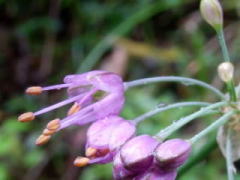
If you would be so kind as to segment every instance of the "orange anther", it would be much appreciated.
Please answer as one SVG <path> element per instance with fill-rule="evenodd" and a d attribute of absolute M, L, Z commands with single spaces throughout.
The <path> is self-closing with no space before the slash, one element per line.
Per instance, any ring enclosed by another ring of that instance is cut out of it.
<path fill-rule="evenodd" d="M 77 112 L 81 109 L 81 107 L 78 103 L 74 103 L 70 109 L 69 110 L 67 114 L 68 116 L 73 114 Z"/>
<path fill-rule="evenodd" d="M 31 112 L 27 112 L 22 114 L 18 117 L 18 121 L 23 122 L 27 122 L 31 121 L 35 119 L 35 117 L 34 113 Z"/>
<path fill-rule="evenodd" d="M 47 129 L 52 130 L 50 131 L 54 131 L 57 130 L 60 126 L 60 119 L 56 119 L 51 121 L 47 124 Z"/>
<path fill-rule="evenodd" d="M 44 128 L 43 135 L 44 135 L 48 136 L 53 134 L 57 131 L 53 130 L 50 130 L 46 128 L 45 130 Z"/>
<path fill-rule="evenodd" d="M 48 142 L 51 137 L 52 136 L 46 135 L 40 135 L 35 142 L 36 145 L 42 145 Z"/>
<path fill-rule="evenodd" d="M 86 153 L 85 153 L 87 157 L 91 157 L 95 156 L 96 152 L 97 154 L 97 149 L 90 147 L 86 149 Z"/>
<path fill-rule="evenodd" d="M 77 157 L 74 161 L 74 165 L 78 167 L 83 167 L 87 165 L 88 165 L 89 161 L 89 158 L 83 157 Z"/>
<path fill-rule="evenodd" d="M 27 88 L 25 92 L 26 92 L 26 94 L 34 95 L 38 95 L 42 93 L 43 90 L 42 87 L 38 86 L 33 86 L 28 88 Z"/>

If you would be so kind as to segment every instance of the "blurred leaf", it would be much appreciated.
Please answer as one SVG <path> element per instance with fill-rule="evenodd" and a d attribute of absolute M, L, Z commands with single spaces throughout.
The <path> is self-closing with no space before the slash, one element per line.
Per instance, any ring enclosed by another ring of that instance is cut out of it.
<path fill-rule="evenodd" d="M 36 165 L 43 159 L 44 153 L 43 151 L 38 148 L 33 149 L 35 150 L 29 151 L 27 152 L 25 157 L 24 160 L 25 163 L 28 168 L 32 167 Z"/>
<path fill-rule="evenodd" d="M 103 164 L 101 165 L 94 165 L 91 167 L 86 168 L 83 173 L 80 177 L 79 180 L 83 179 L 90 180 L 108 179 L 112 179 L 112 174 L 111 170 L 112 168 L 112 164 Z"/>
<path fill-rule="evenodd" d="M 5 180 L 9 179 L 8 174 L 8 168 L 6 167 L 7 166 L 2 163 L 0 163 L 0 178 L 1 180 Z"/>
<path fill-rule="evenodd" d="M 29 35 L 37 31 L 42 31 L 57 32 L 60 28 L 60 23 L 57 21 L 49 17 L 35 17 L 37 18 L 32 18 L 26 22 L 18 26 L 16 30 L 17 32 L 18 33 L 26 35 Z"/>
<path fill-rule="evenodd" d="M 16 134 L 19 133 L 28 131 L 30 128 L 29 124 L 23 123 L 18 122 L 17 119 L 18 118 L 10 118 L 12 119 L 7 119 L 4 124 L 3 124 L 1 129 L 4 129 L 5 132 L 13 134 L 16 133 Z"/>
<path fill-rule="evenodd" d="M 9 98 L 5 105 L 6 109 L 10 112 L 27 111 L 32 111 L 37 109 L 38 103 L 37 105 L 34 101 L 34 98 L 28 98 L 25 96 L 13 96 L 10 100 Z"/>
<path fill-rule="evenodd" d="M 153 46 L 145 43 L 137 42 L 126 39 L 119 39 L 116 43 L 116 45 L 124 47 L 127 51 L 129 55 L 135 56 L 143 58 L 150 57 L 154 59 L 156 59 L 169 62 L 174 62 L 179 60 L 182 54 L 180 50 L 178 48 L 174 47 L 162 48 Z"/>

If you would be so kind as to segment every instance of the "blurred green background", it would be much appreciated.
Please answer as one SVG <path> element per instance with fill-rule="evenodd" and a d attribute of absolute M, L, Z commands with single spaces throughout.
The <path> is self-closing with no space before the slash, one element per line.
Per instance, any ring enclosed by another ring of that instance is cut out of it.
<path fill-rule="evenodd" d="M 102 69 L 118 73 L 127 81 L 147 77 L 166 75 L 176 75 L 196 78 L 207 82 L 221 89 L 225 88 L 215 73 L 217 65 L 222 59 L 214 32 L 202 19 L 198 11 L 199 1 L 195 0 L 51 0 L 37 0 L 33 1 L 23 0 L 0 0 L 0 141 L 0 180 L 16 179 L 31 180 L 39 179 L 46 180 L 60 179 L 67 180 L 105 180 L 112 179 L 111 170 L 111 164 L 105 165 L 94 165 L 84 168 L 76 168 L 71 164 L 75 157 L 82 154 L 84 148 L 86 127 L 76 127 L 65 129 L 54 136 L 49 143 L 41 147 L 35 147 L 35 140 L 39 135 L 47 122 L 55 117 L 63 117 L 66 113 L 67 108 L 63 108 L 40 117 L 33 122 L 25 124 L 17 122 L 17 116 L 24 112 L 36 110 L 59 101 L 67 94 L 63 91 L 51 92 L 35 97 L 24 96 L 24 88 L 33 85 L 47 85 L 61 83 L 65 75 L 83 72 L 93 69 Z M 198 87 L 186 86 L 174 83 L 165 83 L 130 89 L 126 94 L 126 104 L 122 116 L 127 119 L 131 119 L 145 112 L 154 108 L 160 103 L 169 103 L 195 100 L 213 102 L 217 100 L 210 92 Z M 193 157 L 200 151 L 202 157 L 183 170 L 179 179 L 188 180 L 216 179 L 221 180 L 227 179 L 224 159 L 214 141 L 215 132 L 194 146 Z M 225 32 L 232 59 L 236 66 L 236 82 L 239 82 L 238 60 L 240 55 L 240 32 L 239 28 L 240 0 L 222 0 L 225 16 Z M 196 106 L 168 111 L 143 122 L 138 130 L 139 134 L 145 133 L 154 134 L 172 122 L 196 110 Z M 205 117 L 185 127 L 174 136 L 188 138 L 208 125 L 215 117 Z"/>

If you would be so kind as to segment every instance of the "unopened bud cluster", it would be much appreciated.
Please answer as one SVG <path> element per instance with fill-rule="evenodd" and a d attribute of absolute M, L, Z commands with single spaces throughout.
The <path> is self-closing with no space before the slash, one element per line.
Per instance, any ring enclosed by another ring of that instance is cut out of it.
<path fill-rule="evenodd" d="M 200 6 L 200 10 L 203 17 L 214 29 L 218 31 L 223 25 L 223 15 L 222 8 L 218 0 L 201 0 Z"/>

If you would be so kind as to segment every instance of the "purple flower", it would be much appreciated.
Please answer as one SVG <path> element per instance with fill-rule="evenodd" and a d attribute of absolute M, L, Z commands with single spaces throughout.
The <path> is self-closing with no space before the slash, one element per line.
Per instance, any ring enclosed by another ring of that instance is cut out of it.
<path fill-rule="evenodd" d="M 47 127 L 37 141 L 36 144 L 40 145 L 48 141 L 52 134 L 57 131 L 71 125 L 83 125 L 87 123 L 93 122 L 111 115 L 118 115 L 123 107 L 125 98 L 124 97 L 124 88 L 122 79 L 117 75 L 113 73 L 102 71 L 92 71 L 83 74 L 75 75 L 69 75 L 64 78 L 64 84 L 55 85 L 47 87 L 31 87 L 26 90 L 26 93 L 35 95 L 47 91 L 57 89 L 67 88 L 67 90 L 69 97 L 68 99 L 48 107 L 36 112 L 28 112 L 23 114 L 19 116 L 18 121 L 25 122 L 33 120 L 37 116 L 71 103 L 75 103 L 70 109 L 68 113 L 68 117 L 61 120 L 57 119 L 50 122 Z"/>
<path fill-rule="evenodd" d="M 131 180 L 135 177 L 136 177 L 138 173 L 136 172 L 134 172 L 125 168 L 124 163 L 123 164 L 122 159 L 119 152 L 115 155 L 113 165 L 113 176 L 115 180 Z"/>
<path fill-rule="evenodd" d="M 146 135 L 142 135 L 133 138 L 123 145 L 116 156 L 113 163 L 114 175 L 115 179 L 119 180 L 128 178 L 133 177 L 134 177 L 140 173 L 143 173 L 152 165 L 154 156 L 153 157 L 153 153 L 155 149 L 159 143 L 158 141 L 150 136 Z"/>
<path fill-rule="evenodd" d="M 128 140 L 134 136 L 136 129 L 135 125 L 133 124 L 129 121 L 123 119 L 117 116 L 109 116 L 101 120 L 99 120 L 93 123 L 89 128 L 87 134 L 86 155 L 90 159 L 89 163 L 107 163 L 112 161 L 114 156 L 119 148 Z"/>
<path fill-rule="evenodd" d="M 172 140 L 168 140 L 158 146 L 155 151 L 155 156 L 157 164 L 162 168 L 167 169 L 175 169 L 182 165 L 186 161 L 190 154 L 191 150 L 191 144 L 188 142 L 184 140 L 178 139 L 170 139 Z"/>
<path fill-rule="evenodd" d="M 147 172 L 136 177 L 135 178 L 134 180 L 175 180 L 175 179 L 177 175 L 177 171 L 175 169 L 173 170 L 165 170 L 155 166 L 151 167 L 153 168 L 150 168 Z"/>
<path fill-rule="evenodd" d="M 142 135 L 133 138 L 130 140 L 121 148 L 120 153 L 122 160 L 126 168 L 134 171 L 138 171 L 144 169 L 152 164 L 153 158 L 153 152 L 159 143 L 157 140 L 148 135 Z"/>

